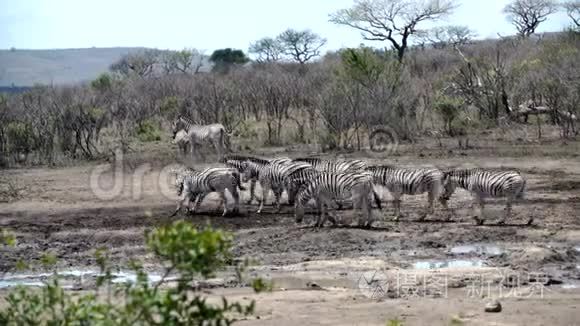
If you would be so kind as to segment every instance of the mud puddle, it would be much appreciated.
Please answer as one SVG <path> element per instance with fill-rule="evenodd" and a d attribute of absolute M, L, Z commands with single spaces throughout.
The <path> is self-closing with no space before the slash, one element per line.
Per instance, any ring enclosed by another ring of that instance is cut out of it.
<path fill-rule="evenodd" d="M 35 286 L 37 287 L 44 286 L 46 281 L 47 281 L 55 274 L 51 273 L 25 274 L 26 273 L 15 273 L 13 274 L 7 274 L 1 277 L 0 278 L 0 289 L 14 287 L 19 285 L 26 286 Z M 102 275 L 99 271 L 93 270 L 71 269 L 72 270 L 58 271 L 57 275 L 62 282 L 64 287 L 71 287 L 75 284 L 81 284 L 85 281 L 93 280 Z M 112 283 L 119 283 L 136 282 L 137 278 L 137 273 L 130 271 L 118 271 L 112 273 Z M 148 273 L 148 279 L 151 284 L 161 280 L 161 276 L 157 274 Z"/>
<path fill-rule="evenodd" d="M 469 260 L 454 259 L 450 260 L 430 261 L 417 261 L 413 263 L 411 267 L 413 269 L 425 270 L 434 269 L 457 268 L 474 268 L 485 267 L 485 264 L 483 260 Z"/>
<path fill-rule="evenodd" d="M 452 254 L 458 255 L 469 254 L 477 254 L 482 255 L 495 256 L 500 255 L 506 251 L 498 245 L 490 244 L 466 244 L 464 245 L 460 245 L 452 247 L 449 251 Z"/>

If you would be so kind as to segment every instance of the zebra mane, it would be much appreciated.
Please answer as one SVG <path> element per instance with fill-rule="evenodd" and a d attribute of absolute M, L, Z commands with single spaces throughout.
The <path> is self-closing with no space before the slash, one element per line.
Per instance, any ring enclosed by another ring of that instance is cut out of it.
<path fill-rule="evenodd" d="M 396 169 L 397 167 L 393 165 L 385 164 L 381 165 L 370 165 L 365 168 L 365 170 L 370 171 L 375 171 L 383 169 Z"/>
<path fill-rule="evenodd" d="M 224 156 L 223 160 L 224 162 L 228 160 L 245 161 L 250 161 L 255 163 L 266 164 L 270 162 L 266 159 L 261 158 L 252 156 L 245 155 L 231 154 L 233 155 L 228 155 Z"/>
<path fill-rule="evenodd" d="M 315 157 L 298 157 L 300 158 L 295 158 L 294 161 L 307 162 L 312 164 L 313 163 L 319 163 L 323 161 L 323 159 Z"/>

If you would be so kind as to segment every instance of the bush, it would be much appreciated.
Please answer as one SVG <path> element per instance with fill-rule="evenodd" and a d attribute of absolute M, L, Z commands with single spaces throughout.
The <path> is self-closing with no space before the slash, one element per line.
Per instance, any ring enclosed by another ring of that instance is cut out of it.
<path fill-rule="evenodd" d="M 31 128 L 28 124 L 21 122 L 12 122 L 7 125 L 7 137 L 9 141 L 11 151 L 16 152 L 16 151 L 23 152 L 30 152 L 32 148 L 33 140 L 33 136 Z"/>
<path fill-rule="evenodd" d="M 463 105 L 463 101 L 459 99 L 445 96 L 440 96 L 436 101 L 434 105 L 436 111 L 444 122 L 445 128 L 446 133 L 450 136 L 454 136 L 454 130 L 455 120 L 460 116 L 461 112 L 461 108 Z"/>
<path fill-rule="evenodd" d="M 136 131 L 137 137 L 141 142 L 146 142 L 157 141 L 161 140 L 161 131 L 159 127 L 151 120 L 145 120 L 139 124 Z"/>
<path fill-rule="evenodd" d="M 212 305 L 196 290 L 192 283 L 193 278 L 197 276 L 208 277 L 230 260 L 231 235 L 208 227 L 199 230 L 187 222 L 178 221 L 168 226 L 161 227 L 146 235 L 147 246 L 164 264 L 165 272 L 161 280 L 154 286 L 150 285 L 148 275 L 137 261 L 131 264 L 137 275 L 137 282 L 118 285 L 113 283 L 111 269 L 108 265 L 106 253 L 97 250 L 97 261 L 102 273 L 97 279 L 96 290 L 92 293 L 75 296 L 65 291 L 59 283 L 57 274 L 39 291 L 19 286 L 7 296 L 7 307 L 0 311 L 0 325 L 7 325 L 228 325 L 234 322 L 236 316 L 246 316 L 252 314 L 254 309 L 254 302 L 244 305 L 236 302 L 230 303 L 223 297 L 220 305 Z M 177 285 L 161 291 L 160 286 L 167 283 L 167 278 L 174 271 L 177 275 Z M 269 289 L 260 279 L 252 282 L 256 291 Z M 107 297 L 99 296 L 99 289 L 107 289 Z"/>

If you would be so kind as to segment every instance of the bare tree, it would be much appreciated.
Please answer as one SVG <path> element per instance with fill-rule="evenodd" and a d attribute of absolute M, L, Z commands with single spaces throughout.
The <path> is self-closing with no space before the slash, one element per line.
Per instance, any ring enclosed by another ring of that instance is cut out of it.
<path fill-rule="evenodd" d="M 284 53 L 300 64 L 304 64 L 311 59 L 320 55 L 319 49 L 326 44 L 326 39 L 321 37 L 309 30 L 297 31 L 293 29 L 288 29 L 282 33 L 276 38 L 281 45 Z"/>
<path fill-rule="evenodd" d="M 514 0 L 507 5 L 503 10 L 507 17 L 516 28 L 520 36 L 524 37 L 528 37 L 533 34 L 534 34 L 539 25 L 546 20 L 549 15 L 555 13 L 557 10 L 557 6 L 555 0 Z"/>
<path fill-rule="evenodd" d="M 183 50 L 174 52 L 172 51 L 166 53 L 163 59 L 164 68 L 165 72 L 169 74 L 177 72 L 185 74 L 188 73 L 198 73 L 203 64 L 203 60 L 204 56 L 201 52 L 195 49 L 185 49 Z"/>
<path fill-rule="evenodd" d="M 444 48 L 448 46 L 456 46 L 468 44 L 477 34 L 468 27 L 467 26 L 453 25 L 448 26 L 444 26 L 436 27 L 432 29 L 427 31 L 424 38 L 427 42 L 431 43 L 436 48 Z"/>
<path fill-rule="evenodd" d="M 580 0 L 574 0 L 570 1 L 565 1 L 562 5 L 566 11 L 568 16 L 569 16 L 577 28 L 580 28 Z"/>
<path fill-rule="evenodd" d="M 251 44 L 250 43 L 249 52 L 257 56 L 257 61 L 261 63 L 264 62 L 276 62 L 280 60 L 282 53 L 284 49 L 278 39 L 276 39 L 269 37 L 265 37 Z"/>
<path fill-rule="evenodd" d="M 337 24 L 349 26 L 361 31 L 365 40 L 385 41 L 389 41 L 397 53 L 399 61 L 403 60 L 405 52 L 408 46 L 410 37 L 418 32 L 417 26 L 423 21 L 436 20 L 441 18 L 449 14 L 457 7 L 453 0 L 431 0 L 427 1 L 411 0 L 355 0 L 354 6 L 347 9 L 342 9 L 330 15 L 330 21 Z"/>
<path fill-rule="evenodd" d="M 122 57 L 116 62 L 111 65 L 110 68 L 111 71 L 119 73 L 126 76 L 133 74 L 137 75 L 144 78 L 150 75 L 153 71 L 153 69 L 159 58 L 159 51 L 155 50 L 145 50 L 138 53 L 128 54 Z"/>

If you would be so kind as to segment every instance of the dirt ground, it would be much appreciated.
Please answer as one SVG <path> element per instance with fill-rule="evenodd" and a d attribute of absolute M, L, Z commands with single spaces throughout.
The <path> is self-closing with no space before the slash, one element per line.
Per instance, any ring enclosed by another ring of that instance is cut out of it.
<path fill-rule="evenodd" d="M 0 203 L 0 227 L 9 229 L 17 235 L 18 245 L 14 248 L 0 248 L 0 274 L 12 271 L 18 259 L 31 262 L 31 273 L 38 268 L 39 257 L 46 251 L 56 253 L 61 269 L 95 267 L 94 251 L 102 246 L 108 249 L 113 263 L 120 268 L 126 268 L 130 259 L 138 257 L 154 272 L 157 268 L 156 262 L 142 246 L 144 230 L 182 218 L 201 225 L 209 221 L 211 225 L 235 232 L 234 253 L 237 257 L 249 257 L 259 263 L 251 269 L 251 274 L 273 279 L 275 287 L 272 293 L 253 294 L 249 289 L 223 286 L 211 289 L 211 295 L 223 295 L 242 300 L 256 299 L 257 314 L 239 325 L 285 325 L 308 324 L 357 325 L 385 325 L 388 321 L 401 320 L 404 325 L 547 325 L 580 325 L 580 171 L 579 146 L 577 142 L 563 145 L 551 143 L 493 148 L 484 146 L 466 151 L 437 149 L 430 145 L 414 145 L 399 149 L 399 154 L 375 153 L 350 153 L 342 156 L 412 166 L 472 166 L 517 167 L 527 178 L 526 198 L 514 207 L 514 216 L 504 227 L 495 224 L 503 212 L 503 201 L 493 200 L 486 207 L 486 220 L 484 226 L 475 226 L 471 218 L 470 197 L 466 191 L 457 191 L 449 204 L 457 210 L 458 217 L 450 222 L 445 222 L 446 214 L 440 210 L 423 222 L 417 220 L 427 196 L 404 196 L 402 206 L 405 217 L 399 222 L 393 222 L 388 192 L 380 192 L 388 207 L 372 211 L 377 221 L 370 230 L 346 226 L 317 229 L 295 223 L 292 209 L 286 206 L 281 214 L 275 214 L 270 206 L 260 216 L 255 213 L 256 205 L 242 205 L 242 216 L 222 217 L 216 204 L 217 196 L 210 194 L 197 215 L 168 218 L 175 207 L 175 196 L 163 174 L 164 163 L 172 160 L 143 158 L 124 165 L 122 173 L 117 175 L 117 189 L 111 171 L 101 173 L 100 188 L 91 183 L 91 175 L 98 176 L 99 166 L 89 164 L 71 167 L 4 170 L 0 172 L 20 188 L 20 197 Z M 484 313 L 484 304 L 491 299 L 498 299 L 504 307 L 501 313 Z M 312 153 L 287 151 L 275 154 L 271 152 L 258 154 L 296 156 Z M 352 210 L 346 209 L 335 213 L 347 221 L 353 217 Z M 112 199 L 100 197 L 117 190 Z M 531 216 L 534 220 L 533 226 L 524 225 Z M 245 191 L 241 197 L 246 200 L 249 194 Z M 0 288 L 0 296 L 8 291 Z"/>

